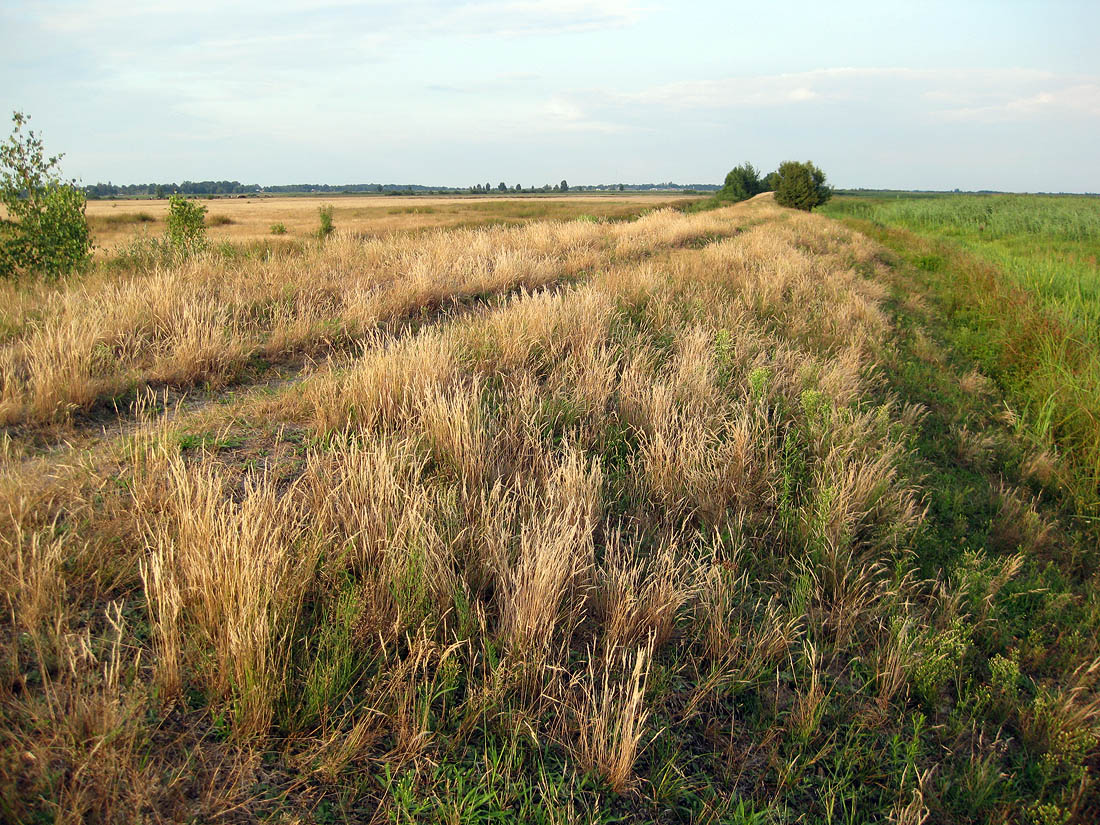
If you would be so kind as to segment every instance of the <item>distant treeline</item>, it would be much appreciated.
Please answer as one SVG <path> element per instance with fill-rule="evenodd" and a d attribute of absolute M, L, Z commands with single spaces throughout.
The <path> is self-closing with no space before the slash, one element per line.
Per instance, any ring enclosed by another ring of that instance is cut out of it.
<path fill-rule="evenodd" d="M 89 199 L 152 197 L 165 198 L 172 194 L 199 196 L 214 196 L 274 194 L 307 194 L 311 193 L 405 195 L 426 194 L 486 194 L 560 192 L 630 192 L 649 191 L 712 192 L 721 187 L 715 184 L 678 184 L 673 182 L 638 184 L 567 185 L 564 180 L 559 184 L 529 187 L 501 182 L 494 186 L 488 183 L 464 187 L 430 186 L 415 184 L 386 184 L 374 183 L 333 185 L 308 183 L 265 186 L 257 184 L 243 184 L 238 181 L 218 181 L 208 180 L 177 183 L 149 183 L 118 185 L 108 182 L 85 186 L 84 191 Z"/>

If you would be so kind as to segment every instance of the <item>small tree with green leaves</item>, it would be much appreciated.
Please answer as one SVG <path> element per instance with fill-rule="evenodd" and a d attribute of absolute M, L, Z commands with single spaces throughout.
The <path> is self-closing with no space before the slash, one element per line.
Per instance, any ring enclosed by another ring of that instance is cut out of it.
<path fill-rule="evenodd" d="M 331 204 L 326 204 L 319 207 L 319 215 L 320 225 L 317 233 L 319 238 L 323 240 L 330 236 L 334 231 L 333 208 Z"/>
<path fill-rule="evenodd" d="M 726 176 L 723 188 L 719 190 L 718 197 L 723 200 L 738 201 L 746 200 L 764 191 L 758 172 L 751 164 L 747 162 L 732 169 Z"/>
<path fill-rule="evenodd" d="M 169 199 L 169 213 L 166 220 L 167 228 L 167 241 L 174 252 L 185 256 L 199 251 L 206 246 L 205 223 L 206 206 L 186 199 L 180 195 L 174 194 Z"/>
<path fill-rule="evenodd" d="M 84 193 L 71 181 L 63 181 L 59 175 L 59 162 L 63 155 L 46 156 L 41 137 L 33 131 L 22 132 L 30 118 L 21 112 L 12 112 L 13 130 L 6 143 L 0 146 L 0 201 L 6 208 L 8 218 L 0 221 L 0 278 L 28 275 L 54 279 L 85 266 L 90 259 L 91 241 L 85 213 L 86 201 Z"/>
<path fill-rule="evenodd" d="M 775 191 L 776 201 L 779 205 L 809 211 L 831 199 L 832 190 L 826 183 L 826 176 L 822 170 L 809 161 L 803 163 L 792 161 L 785 161 L 778 167 Z"/>

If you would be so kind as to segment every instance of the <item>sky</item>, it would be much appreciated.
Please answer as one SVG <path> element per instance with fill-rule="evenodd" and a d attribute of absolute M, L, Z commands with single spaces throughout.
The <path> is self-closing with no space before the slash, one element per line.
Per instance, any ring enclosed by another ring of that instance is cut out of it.
<path fill-rule="evenodd" d="M 745 3 L 738 0 L 399 0 L 144 0 L 0 0 L 0 112 L 27 112 L 50 152 L 65 152 L 61 171 L 86 183 L 226 179 L 252 183 L 416 183 L 430 185 L 594 183 L 720 183 L 731 167 L 747 160 L 765 172 L 787 159 L 814 160 L 838 187 L 1100 192 L 1100 2 L 993 0 Z"/>

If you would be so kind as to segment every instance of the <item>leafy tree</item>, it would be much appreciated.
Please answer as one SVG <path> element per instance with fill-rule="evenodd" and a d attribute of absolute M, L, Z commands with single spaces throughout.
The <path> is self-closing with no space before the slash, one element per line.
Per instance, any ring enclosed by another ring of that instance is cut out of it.
<path fill-rule="evenodd" d="M 783 162 L 777 171 L 778 180 L 776 184 L 775 194 L 776 200 L 780 205 L 809 211 L 829 200 L 833 192 L 826 182 L 826 176 L 822 170 L 809 161 L 803 163 L 792 161 Z"/>
<path fill-rule="evenodd" d="M 498 190 L 502 192 L 506 192 L 508 188 L 505 182 L 501 181 L 498 185 Z"/>
<path fill-rule="evenodd" d="M 521 192 L 522 188 L 520 184 L 518 182 L 516 185 L 515 183 L 514 191 L 517 192 Z"/>
<path fill-rule="evenodd" d="M 723 186 L 718 195 L 722 200 L 741 201 L 746 200 L 763 191 L 763 185 L 759 177 L 759 172 L 749 163 L 747 162 L 732 169 L 727 175 Z"/>
<path fill-rule="evenodd" d="M 777 189 L 779 181 L 779 175 L 778 171 L 772 171 L 764 178 L 763 183 L 764 191 L 769 191 L 773 192 Z"/>
<path fill-rule="evenodd" d="M 169 199 L 169 212 L 166 220 L 167 232 L 167 240 L 171 248 L 176 252 L 183 255 L 189 255 L 202 249 L 206 244 L 205 227 L 206 206 L 186 199 L 180 194 L 172 194 Z"/>
<path fill-rule="evenodd" d="M 566 180 L 564 178 L 560 183 L 560 191 L 565 192 L 569 191 L 569 186 Z"/>
<path fill-rule="evenodd" d="M 85 266 L 90 259 L 91 241 L 85 213 L 86 197 L 73 181 L 63 181 L 58 174 L 61 155 L 46 157 L 41 137 L 33 131 L 22 132 L 30 118 L 21 112 L 12 112 L 13 130 L 6 143 L 0 146 L 0 202 L 6 207 L 8 218 L 0 221 L 0 278 L 26 274 L 54 279 Z"/>
<path fill-rule="evenodd" d="M 333 206 L 330 204 L 326 204 L 319 207 L 319 212 L 320 226 L 317 233 L 319 238 L 323 240 L 332 234 L 334 230 L 333 213 Z"/>

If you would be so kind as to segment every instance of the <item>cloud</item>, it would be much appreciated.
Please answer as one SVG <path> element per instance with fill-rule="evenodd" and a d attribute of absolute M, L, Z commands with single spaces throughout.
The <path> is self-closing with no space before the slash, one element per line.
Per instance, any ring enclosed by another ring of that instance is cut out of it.
<path fill-rule="evenodd" d="M 1048 117 L 1054 114 L 1079 114 L 1088 117 L 1100 117 L 1100 83 L 1082 83 L 1066 86 L 1056 87 L 1023 97 L 1016 97 L 1003 102 L 974 106 L 963 106 L 946 110 L 941 113 L 949 119 L 988 122 L 1026 120 Z"/>
<path fill-rule="evenodd" d="M 919 69 L 900 67 L 833 67 L 801 72 L 690 80 L 660 84 L 635 91 L 589 92 L 589 103 L 620 111 L 660 109 L 675 112 L 721 112 L 833 105 L 882 111 L 900 109 L 914 115 L 943 120 L 1001 121 L 1037 119 L 1060 113 L 1074 113 L 1091 117 L 1100 116 L 1100 78 L 1026 69 Z"/>
<path fill-rule="evenodd" d="M 622 131 L 624 127 L 622 125 L 592 117 L 574 101 L 562 96 L 554 96 L 539 107 L 535 114 L 535 119 L 528 121 L 537 125 L 537 132 L 555 131 L 578 132 L 599 132 L 608 133 Z"/>
<path fill-rule="evenodd" d="M 359 21 L 376 34 L 409 37 L 443 34 L 478 37 L 545 35 L 629 26 L 641 19 L 647 11 L 634 0 L 429 0 L 274 0 L 263 2 L 256 0 L 227 4 L 222 0 L 165 0 L 136 4 L 123 0 L 93 0 L 87 3 L 70 0 L 50 0 L 22 4 L 21 12 L 34 19 L 46 30 L 73 34 L 92 35 L 135 29 L 171 37 L 173 30 L 194 28 L 200 20 L 204 31 L 223 30 L 238 23 L 249 29 L 261 29 L 293 18 L 337 36 L 351 34 L 346 27 L 349 20 Z"/>

